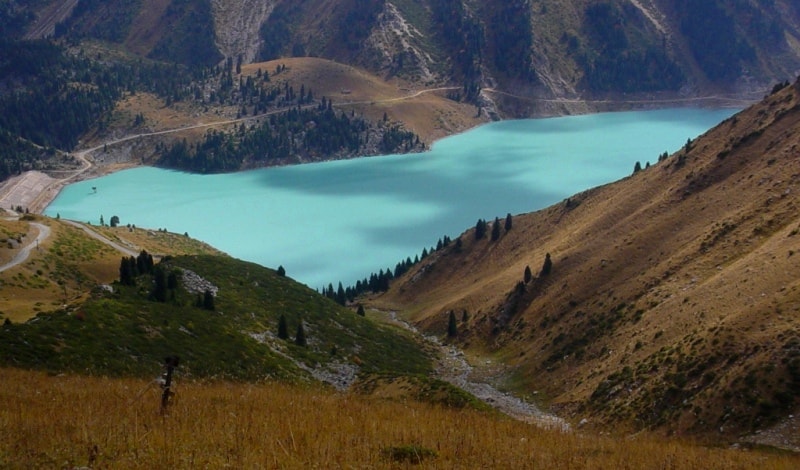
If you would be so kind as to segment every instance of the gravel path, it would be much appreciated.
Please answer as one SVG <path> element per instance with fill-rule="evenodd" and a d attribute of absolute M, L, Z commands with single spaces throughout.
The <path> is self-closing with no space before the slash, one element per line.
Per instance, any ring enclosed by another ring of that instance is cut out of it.
<path fill-rule="evenodd" d="M 453 346 L 443 344 L 437 337 L 424 335 L 412 325 L 398 318 L 395 312 L 390 312 L 389 317 L 393 323 L 397 324 L 414 333 L 436 348 L 440 352 L 435 369 L 437 377 L 468 392 L 493 407 L 513 418 L 548 429 L 556 429 L 566 432 L 570 431 L 570 425 L 564 420 L 554 415 L 545 413 L 533 404 L 527 402 L 511 394 L 500 391 L 492 385 L 474 378 L 474 369 L 466 359 L 462 351 Z"/>

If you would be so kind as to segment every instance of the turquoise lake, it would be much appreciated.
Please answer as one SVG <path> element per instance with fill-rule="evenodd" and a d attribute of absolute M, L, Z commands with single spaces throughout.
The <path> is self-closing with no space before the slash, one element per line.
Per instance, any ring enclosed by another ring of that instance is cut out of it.
<path fill-rule="evenodd" d="M 630 176 L 636 162 L 657 162 L 659 153 L 672 152 L 736 112 L 736 109 L 683 109 L 612 113 L 492 123 L 436 142 L 428 153 L 384 156 L 249 171 L 231 174 L 201 175 L 144 167 L 128 170 L 67 186 L 44 213 L 98 225 L 102 214 L 106 223 L 116 214 L 122 225 L 133 224 L 140 228 L 165 229 L 205 241 L 233 256 L 273 268 L 283 265 L 289 276 L 316 289 L 341 281 L 347 287 L 381 269 L 394 269 L 396 263 L 435 245 L 444 234 L 454 239 L 481 218 L 488 220 L 541 209 L 583 190 Z"/>

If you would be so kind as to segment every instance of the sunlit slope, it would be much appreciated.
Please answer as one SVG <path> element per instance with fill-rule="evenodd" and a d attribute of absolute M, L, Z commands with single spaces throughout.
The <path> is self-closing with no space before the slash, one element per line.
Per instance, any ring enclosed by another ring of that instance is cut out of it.
<path fill-rule="evenodd" d="M 91 236 L 80 228 L 61 220 L 28 214 L 20 219 L 9 217 L 10 213 L 0 212 L 0 264 L 10 263 L 26 246 L 31 249 L 21 264 L 0 271 L 0 316 L 15 322 L 22 322 L 40 313 L 80 304 L 97 284 L 109 284 L 119 279 L 120 260 L 124 253 Z M 157 256 L 161 254 L 223 254 L 217 250 L 202 242 L 187 236 L 162 231 L 128 227 L 102 227 L 95 225 L 90 227 L 92 231 L 134 254 L 144 250 Z M 36 242 L 39 232 L 38 223 L 48 228 L 50 234 L 40 242 Z"/>
<path fill-rule="evenodd" d="M 484 239 L 475 241 L 474 229 L 463 233 L 461 250 L 456 244 L 427 258 L 376 301 L 381 307 L 399 309 L 429 331 L 446 332 L 449 311 L 457 312 L 460 343 L 479 350 L 492 351 L 515 369 L 510 384 L 524 391 L 544 391 L 562 412 L 590 422 L 621 422 L 636 428 L 655 427 L 722 434 L 748 432 L 797 413 L 800 385 L 800 257 L 799 177 L 800 173 L 800 81 L 768 96 L 763 102 L 732 117 L 670 157 L 619 182 L 582 193 L 549 208 L 514 218 L 511 230 L 502 230 L 498 241 L 490 241 L 491 226 Z M 552 271 L 548 276 L 539 275 L 547 253 L 551 253 Z M 523 272 L 529 265 L 533 278 L 525 285 Z"/>

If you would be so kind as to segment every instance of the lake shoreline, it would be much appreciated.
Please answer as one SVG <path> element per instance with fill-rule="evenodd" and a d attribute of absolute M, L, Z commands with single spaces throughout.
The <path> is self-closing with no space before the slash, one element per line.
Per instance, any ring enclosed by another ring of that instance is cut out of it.
<path fill-rule="evenodd" d="M 137 168 L 69 186 L 44 210 L 46 215 L 83 221 L 118 215 L 122 223 L 190 234 L 234 256 L 265 266 L 283 266 L 294 278 L 314 288 L 341 281 L 350 286 L 370 273 L 389 268 L 435 244 L 444 235 L 454 238 L 479 219 L 533 212 L 587 189 L 630 175 L 637 160 L 654 162 L 665 151 L 676 151 L 686 142 L 732 115 L 736 110 L 705 110 L 694 107 L 663 110 L 596 114 L 545 119 L 506 120 L 479 127 L 438 141 L 428 153 L 330 161 L 317 165 L 295 165 L 213 175 L 202 175 L 150 167 Z M 225 227 L 210 223 L 201 214 L 225 214 Z M 93 169 L 82 174 L 82 179 L 103 170 Z"/>
<path fill-rule="evenodd" d="M 41 171 L 31 170 L 0 183 L 0 207 L 13 209 L 19 207 L 36 214 L 43 214 L 47 208 L 59 195 L 64 187 L 73 183 L 101 177 L 123 170 L 146 166 L 155 166 L 131 161 L 116 161 L 109 164 L 99 163 L 89 155 L 105 147 L 104 143 L 73 153 L 80 154 L 85 166 L 66 178 L 55 178 Z M 758 100 L 743 97 L 715 96 L 646 100 L 633 100 L 615 99 L 605 100 L 553 99 L 549 102 L 569 106 L 581 104 L 588 107 L 586 112 L 573 113 L 564 108 L 561 113 L 544 113 L 530 117 L 508 118 L 499 121 L 507 121 L 531 119 L 547 119 L 570 116 L 587 115 L 644 110 L 656 110 L 683 107 L 697 107 L 703 109 L 741 108 Z M 236 173 L 257 169 L 310 164 L 350 159 L 383 157 L 386 155 L 358 155 L 358 156 L 321 159 L 305 162 L 280 162 L 253 168 L 244 168 L 230 173 Z M 465 129 L 456 130 L 433 140 L 422 153 L 431 151 L 438 142 L 498 121 L 488 121 Z M 121 141 L 130 142 L 131 138 L 125 138 Z M 493 90 L 489 93 L 504 93 Z M 174 129 L 178 132 L 184 129 Z"/>

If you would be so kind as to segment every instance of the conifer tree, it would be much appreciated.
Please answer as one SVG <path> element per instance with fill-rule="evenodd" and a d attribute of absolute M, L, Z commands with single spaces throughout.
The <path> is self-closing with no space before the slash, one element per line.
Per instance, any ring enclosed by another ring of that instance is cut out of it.
<path fill-rule="evenodd" d="M 167 283 L 167 285 L 168 289 L 172 290 L 177 289 L 178 285 L 178 277 L 179 271 L 178 273 L 175 269 L 168 274 Z"/>
<path fill-rule="evenodd" d="M 365 311 L 364 306 L 359 304 L 357 311 L 357 315 L 364 317 L 365 317 Z"/>
<path fill-rule="evenodd" d="M 214 296 L 212 292 L 207 288 L 204 292 L 203 301 L 203 308 L 210 311 L 215 311 L 215 305 Z"/>
<path fill-rule="evenodd" d="M 512 227 L 513 223 L 513 219 L 511 214 L 509 212 L 506 217 L 505 224 L 505 228 L 506 232 L 510 231 Z"/>
<path fill-rule="evenodd" d="M 457 336 L 458 333 L 457 328 L 457 323 L 455 313 L 451 310 L 449 314 L 448 327 L 448 337 L 452 338 Z"/>
<path fill-rule="evenodd" d="M 530 266 L 526 266 L 525 270 L 524 271 L 524 281 L 526 284 L 530 282 L 532 279 L 532 272 L 530 268 Z"/>
<path fill-rule="evenodd" d="M 481 239 L 485 236 L 486 232 L 486 221 L 482 219 L 479 219 L 476 224 L 475 229 L 475 236 L 476 240 L 480 240 Z"/>
<path fill-rule="evenodd" d="M 167 302 L 167 277 L 165 272 L 163 268 L 159 266 L 154 272 L 154 289 L 152 295 L 155 300 L 159 302 Z"/>
<path fill-rule="evenodd" d="M 500 218 L 496 217 L 493 224 L 492 229 L 491 239 L 492 241 L 496 241 L 499 239 L 500 235 L 500 226 L 499 219 Z"/>
<path fill-rule="evenodd" d="M 547 254 L 540 273 L 540 276 L 546 276 L 550 274 L 552 267 L 552 262 L 550 253 L 547 253 Z"/>
<path fill-rule="evenodd" d="M 123 285 L 133 285 L 135 284 L 133 267 L 131 265 L 131 259 L 127 257 L 122 257 L 121 259 L 119 271 L 120 271 L 120 283 Z"/>
<path fill-rule="evenodd" d="M 307 346 L 306 332 L 305 334 L 302 319 L 298 326 L 295 339 L 295 344 L 303 347 Z"/>
<path fill-rule="evenodd" d="M 280 265 L 277 270 L 277 275 L 281 277 L 284 277 L 286 274 L 286 272 L 283 266 L 281 265 Z"/>
<path fill-rule="evenodd" d="M 278 338 L 285 340 L 289 338 L 287 321 L 285 315 L 281 314 L 278 324 L 278 329 L 277 334 Z"/>

